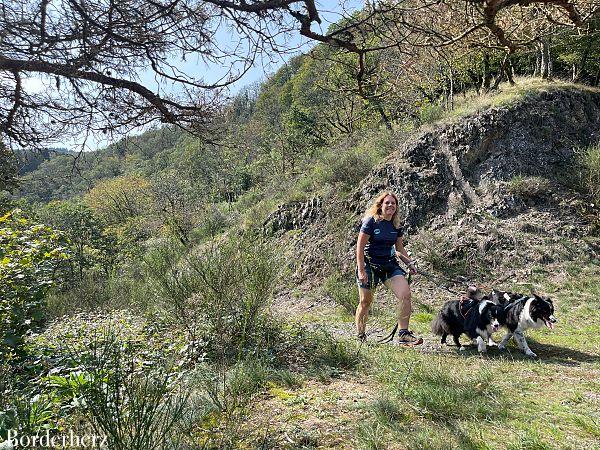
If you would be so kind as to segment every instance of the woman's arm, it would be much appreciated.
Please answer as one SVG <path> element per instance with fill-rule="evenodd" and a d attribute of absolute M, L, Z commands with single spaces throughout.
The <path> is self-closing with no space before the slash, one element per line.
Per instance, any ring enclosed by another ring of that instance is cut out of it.
<path fill-rule="evenodd" d="M 356 259 L 357 263 L 358 277 L 361 282 L 365 284 L 367 283 L 367 276 L 365 270 L 364 251 L 365 247 L 369 240 L 370 236 L 367 234 L 361 231 L 358 235 L 356 250 Z"/>
<path fill-rule="evenodd" d="M 407 265 L 409 269 L 411 274 L 416 274 L 417 272 L 416 267 L 414 263 L 408 255 L 404 247 L 402 237 L 398 237 L 395 244 L 397 256 Z"/>

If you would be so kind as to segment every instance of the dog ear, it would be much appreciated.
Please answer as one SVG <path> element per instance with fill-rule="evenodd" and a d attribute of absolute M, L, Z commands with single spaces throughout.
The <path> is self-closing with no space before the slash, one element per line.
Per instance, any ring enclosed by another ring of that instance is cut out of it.
<path fill-rule="evenodd" d="M 545 295 L 538 294 L 534 294 L 534 296 L 538 299 L 553 305 L 553 301 L 552 300 L 549 296 Z"/>

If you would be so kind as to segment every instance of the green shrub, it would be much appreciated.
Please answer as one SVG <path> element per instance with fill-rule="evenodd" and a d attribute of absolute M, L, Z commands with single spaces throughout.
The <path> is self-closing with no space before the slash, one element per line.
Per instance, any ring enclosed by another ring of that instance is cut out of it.
<path fill-rule="evenodd" d="M 248 414 L 251 401 L 255 398 L 256 394 L 265 388 L 274 373 L 261 360 L 246 360 L 238 363 L 229 368 L 223 367 L 205 366 L 196 371 L 190 378 L 191 385 L 196 386 L 198 393 L 196 402 L 198 410 L 197 421 L 202 424 L 202 430 L 197 440 L 201 441 L 205 448 L 235 448 L 245 436 L 240 427 Z"/>
<path fill-rule="evenodd" d="M 357 186 L 369 172 L 377 161 L 377 151 L 362 150 L 359 148 L 350 148 L 348 149 L 337 149 L 325 156 L 321 162 L 316 165 L 312 175 L 316 186 L 321 187 L 328 184 L 336 184 L 345 192 L 349 191 Z"/>
<path fill-rule="evenodd" d="M 49 318 L 75 314 L 80 312 L 98 310 L 107 306 L 110 301 L 110 294 L 108 289 L 106 280 L 92 273 L 86 273 L 81 280 L 72 282 L 65 289 L 55 290 L 50 292 L 47 297 L 47 309 Z"/>
<path fill-rule="evenodd" d="M 52 401 L 46 396 L 42 396 L 38 395 L 31 397 L 20 395 L 12 395 L 6 398 L 10 403 L 8 407 L 3 407 L 0 411 L 0 439 L 7 439 L 9 431 L 16 432 L 18 436 L 30 436 L 41 435 L 46 429 L 54 429 L 56 426 L 57 417 L 54 410 Z"/>
<path fill-rule="evenodd" d="M 120 247 L 114 237 L 104 232 L 105 224 L 102 219 L 93 212 L 91 208 L 85 205 L 79 200 L 71 200 L 69 201 L 54 201 L 37 209 L 37 213 L 43 222 L 63 231 L 68 241 L 68 246 L 71 254 L 69 270 L 67 274 L 69 280 L 81 281 L 85 273 L 91 270 L 101 273 L 108 277 L 117 261 Z"/>
<path fill-rule="evenodd" d="M 155 361 L 142 360 L 137 354 L 136 347 L 118 338 L 109 330 L 105 330 L 95 336 L 88 348 L 69 353 L 72 366 L 78 368 L 78 372 L 72 372 L 67 375 L 50 375 L 47 380 L 48 385 L 54 387 L 56 395 L 62 396 L 64 400 L 78 405 L 88 419 L 96 435 L 107 436 L 108 448 L 147 449 L 155 449 L 172 447 L 172 440 L 178 433 L 174 433 L 186 413 L 186 405 L 188 394 L 181 384 L 174 386 L 171 373 Z"/>
<path fill-rule="evenodd" d="M 600 203 L 600 144 L 592 145 L 579 152 L 578 157 L 580 168 L 580 176 L 582 185 L 589 193 L 592 199 L 596 204 Z"/>
<path fill-rule="evenodd" d="M 44 225 L 34 223 L 29 219 L 24 217 L 19 210 L 15 210 L 0 217 L 0 356 L 7 358 L 12 354 L 19 354 L 23 338 L 26 334 L 40 325 L 45 316 L 45 296 L 50 287 L 58 282 L 57 270 L 60 263 L 68 259 L 66 244 L 60 232 Z"/>
<path fill-rule="evenodd" d="M 268 320 L 265 313 L 271 299 L 281 267 L 274 249 L 263 243 L 232 239 L 217 243 L 213 242 L 197 250 L 188 252 L 173 245 L 164 245 L 150 252 L 145 259 L 145 270 L 148 281 L 154 289 L 155 298 L 164 318 L 172 321 L 175 326 L 184 328 L 192 342 L 202 339 L 202 344 L 213 357 L 219 356 L 234 359 L 244 351 L 264 348 Z"/>
<path fill-rule="evenodd" d="M 324 282 L 323 287 L 325 294 L 332 298 L 335 303 L 343 308 L 349 315 L 354 316 L 357 308 L 359 299 L 357 286 L 353 279 L 347 280 L 341 273 L 336 273 L 327 277 Z"/>
<path fill-rule="evenodd" d="M 419 120 L 420 124 L 424 124 L 436 122 L 444 116 L 445 112 L 444 106 L 438 103 L 434 103 L 432 104 L 426 104 L 419 109 Z"/>
<path fill-rule="evenodd" d="M 328 331 L 320 330 L 311 332 L 310 339 L 313 348 L 309 354 L 310 360 L 310 364 L 323 375 L 336 376 L 339 372 L 355 368 L 359 363 L 359 354 L 346 342 L 335 339 Z"/>
<path fill-rule="evenodd" d="M 230 226 L 231 220 L 228 215 L 223 212 L 220 208 L 215 205 L 212 205 L 205 210 L 201 215 L 198 221 L 199 225 L 190 232 L 191 241 L 197 243 L 208 239 L 213 238 L 222 232 Z"/>
<path fill-rule="evenodd" d="M 508 183 L 507 188 L 510 193 L 525 198 L 533 198 L 541 196 L 547 193 L 550 188 L 550 184 L 548 180 L 540 177 L 527 177 L 519 175 L 512 178 Z"/>

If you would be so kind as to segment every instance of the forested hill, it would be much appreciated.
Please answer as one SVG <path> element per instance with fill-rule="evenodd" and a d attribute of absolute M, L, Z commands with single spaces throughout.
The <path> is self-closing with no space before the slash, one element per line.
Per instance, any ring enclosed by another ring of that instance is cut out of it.
<path fill-rule="evenodd" d="M 68 220 L 81 214 L 99 222 L 97 233 L 117 245 L 111 258 L 139 253 L 145 241 L 173 237 L 186 246 L 194 246 L 235 230 L 273 237 L 283 245 L 295 282 L 311 284 L 327 279 L 351 278 L 356 226 L 367 203 L 381 190 L 390 189 L 400 193 L 408 237 L 433 269 L 482 281 L 514 267 L 514 259 L 553 262 L 557 253 L 581 260 L 597 258 L 598 209 L 597 164 L 600 129 L 599 88 L 521 77 L 514 86 L 504 82 L 498 90 L 487 94 L 470 91 L 454 96 L 452 110 L 439 103 L 421 107 L 421 127 L 412 121 L 388 131 L 378 118 L 356 120 L 359 129 L 347 135 L 319 134 L 319 123 L 299 113 L 298 101 L 306 99 L 315 60 L 305 56 L 294 59 L 263 86 L 243 92 L 229 107 L 230 127 L 223 126 L 224 139 L 218 144 L 202 142 L 175 129 L 165 128 L 130 137 L 93 154 L 55 156 L 27 175 L 23 183 L 24 196 L 32 200 L 70 199 L 40 207 L 40 216 L 69 231 Z M 553 230 L 533 248 L 529 244 L 540 229 Z M 314 98 L 313 108 L 327 109 Z M 266 125 L 277 126 L 279 135 Z"/>
<path fill-rule="evenodd" d="M 109 437 L 111 449 L 335 448 L 340 449 L 490 449 L 596 448 L 599 434 L 600 327 L 596 318 L 600 302 L 600 37 L 592 20 L 585 34 L 564 29 L 527 51 L 511 53 L 485 46 L 395 48 L 367 55 L 358 86 L 355 60 L 345 51 L 321 45 L 292 59 L 263 84 L 246 88 L 216 113 L 203 139 L 169 126 L 126 138 L 93 153 L 58 154 L 29 166 L 18 180 L 9 164 L 0 166 L 0 182 L 13 192 L 0 194 L 0 448 L 13 428 L 25 435 L 95 432 Z M 365 341 L 356 341 L 354 319 L 358 297 L 355 275 L 355 243 L 361 216 L 370 201 L 386 188 L 399 193 L 406 247 L 422 272 L 410 279 L 413 311 L 409 327 L 425 341 L 417 349 L 377 342 L 396 321 L 397 300 L 386 289 L 377 289 Z M 520 293 L 522 299 L 533 292 L 552 297 L 559 322 L 553 329 L 528 330 L 527 341 L 538 357 L 535 361 L 510 343 L 504 353 L 490 346 L 487 355 L 443 345 L 431 332 L 431 322 L 446 300 L 461 298 L 468 284 Z M 0 146 L 0 158 L 14 161 Z"/>
<path fill-rule="evenodd" d="M 364 130 L 337 140 L 288 166 L 261 166 L 261 156 L 249 151 L 244 169 L 224 156 L 252 148 L 250 138 L 215 150 L 167 128 L 136 137 L 137 152 L 123 142 L 99 153 L 100 168 L 112 165 L 115 177 L 103 171 L 83 197 L 33 207 L 21 202 L 33 219 L 18 211 L 0 218 L 13 232 L 3 235 L 11 291 L 31 300 L 6 334 L 11 358 L 29 358 L 36 363 L 12 380 L 29 382 L 1 399 L 9 412 L 33 391 L 32 404 L 46 412 L 39 422 L 53 429 L 56 423 L 102 423 L 108 432 L 117 414 L 132 437 L 154 432 L 127 422 L 133 408 L 153 424 L 155 410 L 169 418 L 167 434 L 181 442 L 226 449 L 259 445 L 265 448 L 593 448 L 598 437 L 597 415 L 600 333 L 596 319 L 600 296 L 599 241 L 600 89 L 521 78 L 516 86 L 503 85 L 492 96 L 469 93 L 455 99 L 455 108 L 418 128 Z M 355 343 L 353 318 L 358 296 L 354 275 L 354 245 L 360 217 L 367 203 L 384 188 L 398 192 L 406 222 L 406 246 L 426 274 L 412 280 L 413 313 L 410 326 L 425 342 L 416 350 L 376 342 L 395 322 L 396 299 L 380 289 L 369 322 L 367 343 Z M 442 345 L 430 332 L 431 321 L 445 300 L 459 298 L 467 283 L 522 293 L 538 292 L 552 297 L 559 321 L 554 330 L 531 330 L 526 338 L 540 360 L 532 361 L 511 344 L 504 354 L 491 347 L 487 356 Z M 16 266 L 18 246 L 32 242 L 26 265 Z M 560 417 L 560 425 L 548 432 L 548 417 Z M 226 172 L 243 181 L 233 190 Z M 107 397 L 128 399 L 126 403 L 107 402 Z"/>
<path fill-rule="evenodd" d="M 380 129 L 410 131 L 460 109 L 460 104 L 478 102 L 477 98 L 503 92 L 499 85 L 520 76 L 554 77 L 594 86 L 600 84 L 600 44 L 595 22 L 590 25 L 590 32 L 578 35 L 565 32 L 553 36 L 550 58 L 539 49 L 515 53 L 507 60 L 503 50 L 495 49 L 451 47 L 438 49 L 413 48 L 408 55 L 392 48 L 386 51 L 386 58 L 367 58 L 362 84 L 357 86 L 355 63 L 351 56 L 326 45 L 318 45 L 310 53 L 292 58 L 263 84 L 250 85 L 233 98 L 213 121 L 211 134 L 205 143 L 174 128 L 163 128 L 125 139 L 92 154 L 72 155 L 58 156 L 40 166 L 22 167 L 28 173 L 22 183 L 21 195 L 31 200 L 46 202 L 53 199 L 65 199 L 88 192 L 101 181 L 124 175 L 140 177 L 151 184 L 174 173 L 182 180 L 204 192 L 204 200 L 209 203 L 230 202 L 241 194 L 275 178 L 292 178 L 316 164 L 333 148 L 344 141 L 355 143 L 362 136 L 378 133 Z M 368 165 L 374 161 L 360 161 L 357 166 Z"/>

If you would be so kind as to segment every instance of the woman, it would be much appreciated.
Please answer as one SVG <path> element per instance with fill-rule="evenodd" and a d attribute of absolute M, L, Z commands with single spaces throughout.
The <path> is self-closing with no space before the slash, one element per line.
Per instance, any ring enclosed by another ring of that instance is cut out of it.
<path fill-rule="evenodd" d="M 409 257 L 403 245 L 402 231 L 398 209 L 398 200 L 396 194 L 389 192 L 385 192 L 379 196 L 371 207 L 367 209 L 357 240 L 357 277 L 360 299 L 355 318 L 358 337 L 362 341 L 366 340 L 365 328 L 369 309 L 373 299 L 373 292 L 380 280 L 394 293 L 400 304 L 398 321 L 399 327 L 399 344 L 406 345 L 417 345 L 424 341 L 417 337 L 408 329 L 411 312 L 411 295 L 408 283 L 405 277 L 406 273 L 397 263 L 397 256 L 407 265 L 412 275 L 417 273 L 414 263 Z"/>

